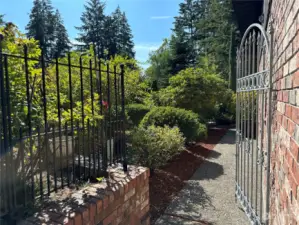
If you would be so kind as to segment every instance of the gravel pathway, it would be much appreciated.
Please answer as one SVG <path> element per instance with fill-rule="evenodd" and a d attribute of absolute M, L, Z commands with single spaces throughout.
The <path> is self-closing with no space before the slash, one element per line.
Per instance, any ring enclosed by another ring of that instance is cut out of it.
<path fill-rule="evenodd" d="M 234 192 L 235 166 L 235 130 L 230 130 L 222 139 L 211 152 L 206 161 L 199 167 L 190 180 L 186 182 L 186 186 L 181 191 L 175 200 L 169 205 L 164 214 L 156 221 L 155 225 L 196 225 L 200 224 L 205 225 L 211 224 L 216 225 L 248 225 L 249 223 L 244 212 L 239 208 L 235 201 Z"/>

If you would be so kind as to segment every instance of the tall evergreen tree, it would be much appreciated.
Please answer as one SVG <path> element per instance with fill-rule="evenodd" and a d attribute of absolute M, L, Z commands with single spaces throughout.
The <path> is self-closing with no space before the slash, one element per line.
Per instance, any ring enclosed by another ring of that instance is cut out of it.
<path fill-rule="evenodd" d="M 57 54 L 58 57 L 62 56 L 65 53 L 70 49 L 70 41 L 68 36 L 67 31 L 63 23 L 63 21 L 60 14 L 58 10 L 56 10 L 55 17 L 56 20 L 55 25 L 55 36 L 54 47 L 53 52 Z"/>
<path fill-rule="evenodd" d="M 105 41 L 106 42 L 104 33 L 106 32 L 105 29 L 105 22 L 106 16 L 104 15 L 105 3 L 104 3 L 99 0 L 89 0 L 85 6 L 85 10 L 82 15 L 81 18 L 82 25 L 79 27 L 75 27 L 80 31 L 78 39 L 77 37 L 76 40 L 83 43 L 84 43 L 86 49 L 88 49 L 91 43 L 95 45 L 95 46 L 98 50 L 98 57 L 103 58 L 104 58 L 105 54 L 104 54 L 106 47 Z"/>
<path fill-rule="evenodd" d="M 203 51 L 199 52 L 202 54 L 209 55 L 209 58 L 218 66 L 218 70 L 226 80 L 229 77 L 231 61 L 230 63 L 229 61 L 231 49 L 232 36 L 235 31 L 235 27 L 232 22 L 232 6 L 230 0 L 207 0 L 203 2 L 203 12 L 200 19 L 197 24 L 197 33 L 199 41 L 200 46 Z"/>
<path fill-rule="evenodd" d="M 120 49 L 118 50 L 121 55 L 127 56 L 133 58 L 134 58 L 135 54 L 134 49 L 134 45 L 132 32 L 126 16 L 124 12 L 123 11 L 121 19 L 121 23 L 120 27 L 121 31 L 118 38 L 120 43 Z"/>
<path fill-rule="evenodd" d="M 33 7 L 30 14 L 30 19 L 28 25 L 26 26 L 27 34 L 28 38 L 33 38 L 39 41 L 40 45 L 40 47 L 44 50 L 45 54 L 48 59 L 51 58 L 51 49 L 53 49 L 53 44 L 55 39 L 54 35 L 55 23 L 55 16 L 53 13 L 53 8 L 52 8 L 50 0 L 34 0 L 33 5 Z"/>
<path fill-rule="evenodd" d="M 0 26 L 4 25 L 5 23 L 4 18 L 3 20 L 4 17 L 5 16 L 0 14 Z"/>
<path fill-rule="evenodd" d="M 104 25 L 105 33 L 104 32 L 105 40 L 105 47 L 107 59 L 117 54 L 118 52 L 117 50 L 119 46 L 118 45 L 118 36 L 119 30 L 117 24 L 117 19 L 113 14 L 110 16 L 106 16 L 106 17 Z"/>
<path fill-rule="evenodd" d="M 184 0 L 184 2 L 179 4 L 179 15 L 175 18 L 174 27 L 173 31 L 176 38 L 186 45 L 186 49 L 189 51 L 187 57 L 189 61 L 190 64 L 194 64 L 195 62 L 197 51 L 197 35 L 196 37 L 197 29 L 196 24 L 197 24 L 201 11 L 201 1 L 197 0 Z M 185 57 L 186 57 L 185 53 L 187 52 L 184 52 Z"/>
<path fill-rule="evenodd" d="M 126 17 L 125 13 L 121 12 L 119 5 L 114 12 L 109 16 L 106 17 L 105 29 L 106 39 L 108 41 L 107 46 L 109 56 L 113 56 L 116 54 L 133 58 L 135 54 L 133 48 L 134 48 L 133 37 L 131 29 L 128 23 L 127 17 Z"/>

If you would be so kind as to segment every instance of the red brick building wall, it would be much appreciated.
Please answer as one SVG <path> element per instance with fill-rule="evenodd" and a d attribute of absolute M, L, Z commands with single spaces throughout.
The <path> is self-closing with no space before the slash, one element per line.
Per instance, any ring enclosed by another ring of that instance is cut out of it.
<path fill-rule="evenodd" d="M 273 82 L 273 124 L 272 128 L 273 132 L 273 137 L 271 157 L 270 217 L 270 224 L 277 225 L 299 225 L 299 131 L 299 43 L 299 0 L 273 0 L 269 6 L 269 18 L 268 31 L 269 25 L 272 21 L 274 34 L 274 54 L 273 67 L 274 71 Z"/>

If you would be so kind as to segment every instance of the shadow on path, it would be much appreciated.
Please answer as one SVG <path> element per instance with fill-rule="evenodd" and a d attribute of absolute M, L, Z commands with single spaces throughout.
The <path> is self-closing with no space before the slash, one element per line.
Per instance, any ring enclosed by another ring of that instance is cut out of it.
<path fill-rule="evenodd" d="M 164 212 L 170 203 L 176 199 L 178 194 L 186 185 L 191 185 L 188 189 L 188 193 L 182 193 L 185 189 L 181 192 L 182 194 L 190 197 L 185 198 L 186 202 L 180 202 L 179 205 L 181 211 L 190 211 L 197 215 L 199 214 L 198 209 L 192 208 L 194 204 L 189 201 L 194 201 L 202 207 L 212 206 L 211 203 L 210 196 L 208 196 L 200 185 L 198 181 L 188 181 L 201 164 L 203 162 L 208 163 L 213 172 L 199 179 L 215 179 L 223 174 L 223 170 L 222 166 L 216 163 L 208 161 L 205 161 L 205 158 L 218 158 L 221 154 L 212 150 L 216 144 L 220 141 L 224 134 L 226 133 L 227 129 L 222 128 L 220 129 L 213 129 L 209 131 L 208 139 L 206 141 L 200 142 L 195 145 L 190 147 L 177 156 L 164 167 L 155 171 L 150 178 L 150 202 L 151 224 L 153 224 Z M 212 224 L 202 221 L 201 220 L 200 215 L 195 217 L 186 217 L 186 215 L 180 215 L 180 213 L 176 213 L 173 217 L 184 218 L 197 223 L 198 224 Z M 171 224 L 171 221 L 167 221 L 167 224 Z"/>

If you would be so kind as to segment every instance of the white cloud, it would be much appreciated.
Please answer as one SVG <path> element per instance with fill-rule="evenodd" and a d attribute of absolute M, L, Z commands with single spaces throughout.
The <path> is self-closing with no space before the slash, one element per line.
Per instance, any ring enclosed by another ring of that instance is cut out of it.
<path fill-rule="evenodd" d="M 169 19 L 172 17 L 170 16 L 153 16 L 149 19 L 154 20 L 158 20 Z"/>
<path fill-rule="evenodd" d="M 83 43 L 78 41 L 74 39 L 71 39 L 70 41 L 72 45 L 83 45 Z"/>
<path fill-rule="evenodd" d="M 150 44 L 152 43 L 147 43 L 143 44 L 136 44 L 134 48 L 135 48 L 135 51 L 153 51 L 157 50 L 160 46 L 161 44 L 156 43 Z"/>

